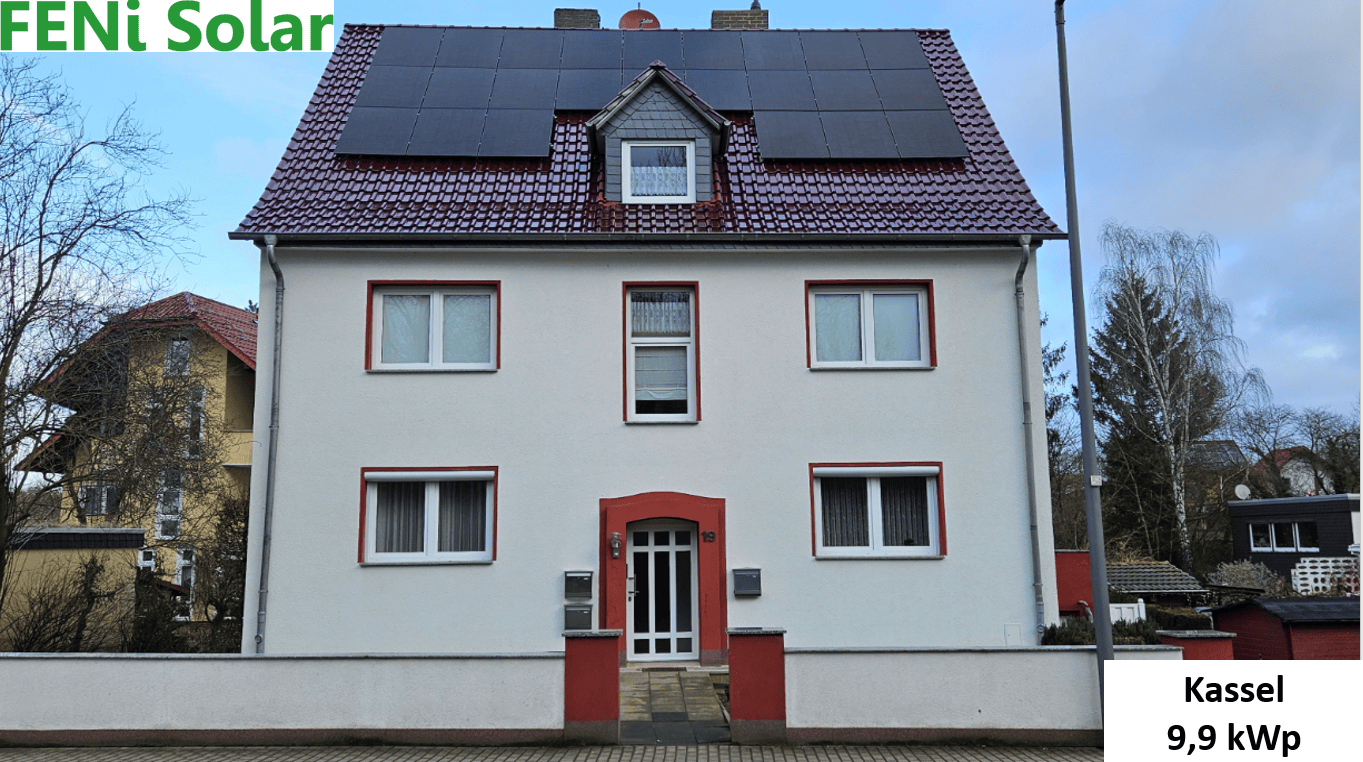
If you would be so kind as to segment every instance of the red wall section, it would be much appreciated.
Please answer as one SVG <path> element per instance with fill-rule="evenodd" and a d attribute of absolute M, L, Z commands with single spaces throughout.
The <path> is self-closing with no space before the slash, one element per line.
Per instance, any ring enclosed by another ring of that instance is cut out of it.
<path fill-rule="evenodd" d="M 1062 615 L 1075 616 L 1086 616 L 1085 612 L 1078 604 L 1079 599 L 1085 601 L 1091 606 L 1093 601 L 1089 555 L 1087 551 L 1055 551 L 1055 562 L 1059 610 Z"/>
<path fill-rule="evenodd" d="M 1183 648 L 1183 660 L 1230 660 L 1234 658 L 1233 643 L 1235 638 L 1231 637 L 1209 638 L 1180 638 L 1167 635 L 1161 635 L 1163 645 L 1178 646 Z"/>
<path fill-rule="evenodd" d="M 734 721 L 755 720 L 786 720 L 786 694 L 784 660 L 784 636 L 779 634 L 735 635 L 730 638 L 730 668 L 731 716 Z"/>
<path fill-rule="evenodd" d="M 1234 610 L 1216 613 L 1216 629 L 1236 633 L 1237 637 L 1233 639 L 1234 658 L 1244 660 L 1269 659 L 1289 659 L 1293 658 L 1286 631 L 1280 620 L 1256 606 L 1248 606 Z"/>
<path fill-rule="evenodd" d="M 569 637 L 565 640 L 564 720 L 570 722 L 617 721 L 620 713 L 619 692 L 618 645 L 619 637 Z"/>
<path fill-rule="evenodd" d="M 1311 660 L 1358 660 L 1360 656 L 1360 630 L 1357 625 L 1337 624 L 1320 624 L 1318 625 L 1293 625 L 1289 628 L 1292 645 L 1293 658 Z"/>

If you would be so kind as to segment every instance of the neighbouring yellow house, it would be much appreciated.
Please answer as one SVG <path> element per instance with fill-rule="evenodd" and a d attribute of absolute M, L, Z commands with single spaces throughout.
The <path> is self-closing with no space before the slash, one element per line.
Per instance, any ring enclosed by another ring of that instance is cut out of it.
<path fill-rule="evenodd" d="M 17 615 L 25 595 L 63 574 L 70 576 L 79 564 L 92 557 L 100 559 L 109 574 L 121 575 L 129 591 L 137 568 L 153 569 L 175 589 L 188 618 L 201 619 L 208 615 L 202 602 L 192 600 L 199 551 L 217 529 L 216 517 L 225 500 L 244 500 L 249 490 L 257 325 L 254 313 L 186 292 L 132 310 L 111 322 L 48 381 L 46 398 L 72 411 L 63 428 L 26 461 L 26 469 L 63 477 L 61 507 L 46 527 L 30 528 L 20 534 L 9 573 L 5 619 Z"/>

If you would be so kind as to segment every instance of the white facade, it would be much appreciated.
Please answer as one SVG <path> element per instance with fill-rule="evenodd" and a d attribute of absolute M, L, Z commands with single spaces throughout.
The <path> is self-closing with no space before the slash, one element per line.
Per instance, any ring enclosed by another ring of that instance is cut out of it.
<path fill-rule="evenodd" d="M 784 627 L 788 647 L 1027 646 L 1037 642 L 1014 281 L 1022 250 L 1003 241 L 973 250 L 889 249 L 603 250 L 410 248 L 288 248 L 286 241 L 276 251 L 286 282 L 278 452 L 264 647 L 266 653 L 526 653 L 562 650 L 565 570 L 594 571 L 593 623 L 599 627 L 603 605 L 624 611 L 623 589 L 604 589 L 611 560 L 601 500 L 669 491 L 723 500 L 724 605 L 696 610 L 700 625 Z M 495 469 L 495 559 L 487 562 L 388 565 L 360 562 L 363 469 Z M 899 558 L 819 558 L 814 553 L 812 466 L 816 464 L 938 463 L 945 553 Z M 373 282 L 495 282 L 499 367 L 490 371 L 366 371 L 370 287 Z M 849 280 L 929 283 L 935 368 L 810 369 L 808 357 L 808 283 Z M 699 421 L 685 423 L 625 422 L 625 283 L 694 283 Z M 1034 260 L 1024 279 L 1041 571 L 1047 622 L 1058 619 L 1047 485 Z M 271 384 L 258 383 L 244 651 L 253 652 L 258 599 Z M 271 375 L 274 275 L 263 265 L 259 352 L 261 379 Z M 761 597 L 733 597 L 731 568 L 761 568 Z"/>

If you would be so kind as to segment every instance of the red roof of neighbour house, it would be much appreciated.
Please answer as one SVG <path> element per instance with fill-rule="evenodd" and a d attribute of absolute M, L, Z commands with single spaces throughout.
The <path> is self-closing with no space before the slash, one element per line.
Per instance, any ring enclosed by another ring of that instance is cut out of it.
<path fill-rule="evenodd" d="M 254 371 L 256 365 L 257 317 L 255 313 L 187 292 L 182 292 L 131 310 L 111 321 L 111 325 L 122 326 L 135 323 L 150 325 L 192 324 L 201 328 Z"/>
<path fill-rule="evenodd" d="M 646 234 L 809 235 L 899 235 L 943 239 L 1003 238 L 1027 233 L 1039 238 L 1065 237 L 1036 201 L 1014 163 L 947 31 L 917 31 L 930 67 L 968 150 L 965 159 L 762 160 L 752 113 L 724 112 L 733 129 L 716 178 L 714 200 L 691 204 L 623 204 L 605 200 L 600 158 L 594 157 L 586 126 L 591 112 L 556 112 L 549 158 L 439 158 L 337 155 L 335 148 L 384 31 L 384 26 L 347 25 L 289 146 L 259 201 L 231 237 L 257 239 L 264 234 L 362 237 Z"/>

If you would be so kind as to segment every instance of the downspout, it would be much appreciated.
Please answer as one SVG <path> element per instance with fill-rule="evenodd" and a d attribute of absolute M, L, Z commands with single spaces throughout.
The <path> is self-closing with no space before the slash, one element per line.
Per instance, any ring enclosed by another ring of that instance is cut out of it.
<path fill-rule="evenodd" d="M 1026 322 L 1025 295 L 1023 280 L 1031 255 L 1031 235 L 1021 235 L 1018 240 L 1022 250 L 1022 257 L 1015 278 L 1015 298 L 1016 304 L 1023 428 L 1030 529 L 1032 572 L 1035 608 L 1035 626 L 1038 646 L 1045 627 L 1045 614 L 1038 518 L 1038 509 L 1030 383 L 1030 371 Z"/>
<path fill-rule="evenodd" d="M 255 643 L 255 653 L 263 655 L 272 528 L 273 503 L 274 499 L 279 419 L 279 407 L 281 368 L 282 314 L 284 302 L 284 279 L 275 254 L 276 236 L 267 234 L 264 238 L 266 257 L 276 280 L 273 322 L 272 371 L 270 401 L 269 439 L 266 466 L 266 482 L 262 520 L 263 526 L 260 579 L 259 583 Z"/>

